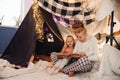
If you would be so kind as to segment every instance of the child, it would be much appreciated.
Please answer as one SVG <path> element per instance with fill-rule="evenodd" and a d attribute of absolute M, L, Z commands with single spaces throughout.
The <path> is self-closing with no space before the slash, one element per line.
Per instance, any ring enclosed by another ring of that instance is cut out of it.
<path fill-rule="evenodd" d="M 61 71 L 63 68 L 68 62 L 70 58 L 69 55 L 73 53 L 73 49 L 75 44 L 75 42 L 74 38 L 70 35 L 69 34 L 66 38 L 66 41 L 63 48 L 61 52 L 56 54 L 59 59 L 55 64 L 56 65 L 50 66 L 49 66 L 46 68 L 49 73 L 51 74 L 55 74 Z"/>
<path fill-rule="evenodd" d="M 72 29 L 74 33 L 78 40 L 77 40 L 74 48 L 73 53 L 78 54 L 77 56 L 71 56 L 74 58 L 78 58 L 78 60 L 64 67 L 63 72 L 69 74 L 69 76 L 74 76 L 74 72 L 79 72 L 77 71 L 82 72 L 87 72 L 91 70 L 93 66 L 93 65 L 98 59 L 98 49 L 97 40 L 94 36 L 87 34 L 87 31 L 82 22 L 78 21 L 74 21 L 76 22 L 72 25 Z"/>

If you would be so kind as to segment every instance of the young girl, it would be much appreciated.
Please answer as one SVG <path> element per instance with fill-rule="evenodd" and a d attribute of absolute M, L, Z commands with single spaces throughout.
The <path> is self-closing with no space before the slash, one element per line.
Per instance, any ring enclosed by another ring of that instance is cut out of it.
<path fill-rule="evenodd" d="M 69 55 L 70 57 L 70 53 L 71 55 L 73 53 L 73 49 L 75 44 L 75 42 L 74 38 L 70 35 L 69 34 L 66 38 L 66 41 L 62 50 L 60 53 L 55 53 L 56 55 L 59 59 L 60 60 L 57 60 L 55 64 L 52 66 L 50 66 L 46 68 L 49 73 L 52 74 L 58 73 L 58 72 L 62 70 L 65 65 L 67 64 L 70 59 Z M 53 53 L 52 52 L 52 54 L 53 54 Z"/>

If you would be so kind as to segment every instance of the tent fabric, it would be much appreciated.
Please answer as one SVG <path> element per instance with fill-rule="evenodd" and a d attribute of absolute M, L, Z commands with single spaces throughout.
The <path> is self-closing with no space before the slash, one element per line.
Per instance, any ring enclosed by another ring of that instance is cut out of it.
<path fill-rule="evenodd" d="M 74 33 L 73 32 L 71 27 L 62 27 L 64 26 L 59 23 L 57 23 L 57 26 L 64 40 L 66 40 L 66 38 L 68 35 L 72 35 L 74 38 L 75 40 L 76 38 L 76 37 Z"/>
<path fill-rule="evenodd" d="M 32 6 L 29 11 L 21 24 L 18 29 L 16 33 L 12 39 L 8 46 L 4 52 L 1 58 L 2 58 L 9 61 L 12 65 L 13 64 L 24 66 L 26 67 L 29 60 L 31 56 L 31 55 L 35 53 L 36 41 L 37 40 L 36 35 L 35 29 L 36 25 L 35 20 L 33 14 L 34 12 Z M 41 14 L 44 20 L 45 20 L 47 24 L 54 34 L 56 39 L 55 39 L 54 43 L 50 43 L 46 42 L 43 44 L 47 47 L 44 48 L 44 51 L 48 52 L 46 51 L 50 49 L 52 50 L 54 49 L 55 50 L 56 48 L 56 51 L 60 51 L 63 45 L 64 41 L 57 27 L 57 26 L 54 21 L 52 17 L 52 14 L 51 14 L 46 11 L 42 9 L 40 9 L 42 14 Z M 42 46 L 44 45 L 39 45 Z M 57 47 L 55 46 L 58 45 Z M 50 48 L 52 47 L 53 49 Z M 49 49 L 46 49 L 47 48 Z"/>
<path fill-rule="evenodd" d="M 118 20 L 120 23 L 120 14 L 119 16 L 120 10 L 120 0 L 114 0 L 116 1 L 115 6 L 115 11 L 114 9 L 115 15 L 115 16 Z"/>
<path fill-rule="evenodd" d="M 28 63 L 29 59 L 34 52 L 35 46 L 35 22 L 33 16 L 33 11 L 31 8 L 28 13 L 19 27 L 19 28 L 16 33 L 14 37 L 12 39 L 8 46 L 4 52 L 2 56 L 2 58 L 7 60 L 12 64 L 20 65 L 23 66 L 27 66 L 27 61 Z"/>
<path fill-rule="evenodd" d="M 101 3 L 101 4 L 98 9 L 96 13 L 96 19 L 99 21 L 103 20 L 106 16 L 110 15 L 111 13 L 114 9 L 114 4 L 112 0 L 103 0 Z M 110 5 L 107 5 L 108 4 Z"/>
<path fill-rule="evenodd" d="M 53 15 L 53 18 L 56 23 L 59 23 L 65 27 L 67 27 L 71 26 L 74 22 L 74 20 L 71 20 L 67 19 L 57 16 Z"/>
<path fill-rule="evenodd" d="M 60 4 L 64 6 L 71 7 L 80 7 L 81 6 L 81 2 L 79 1 L 80 2 L 75 2 L 71 3 L 58 0 L 54 0 L 55 2 Z"/>
<path fill-rule="evenodd" d="M 41 42 L 37 41 L 36 44 L 36 48 L 35 53 L 38 54 L 50 55 L 51 52 L 60 52 L 64 44 L 64 41 L 62 36 L 58 28 L 56 23 L 54 21 L 52 17 L 52 14 L 41 8 L 40 9 L 40 10 L 42 14 L 41 14 L 45 22 L 44 25 L 43 29 L 44 27 L 44 38 L 43 42 Z M 48 34 L 52 34 L 53 35 L 54 41 L 52 42 L 48 42 L 48 37 L 47 39 Z"/>
<path fill-rule="evenodd" d="M 40 40 L 38 41 L 43 41 L 44 37 L 44 29 L 43 31 L 44 20 L 41 14 L 41 12 L 38 4 L 36 3 L 35 2 L 32 6 L 33 10 L 33 16 L 35 20 L 36 24 L 35 30 L 36 34 L 36 38 Z"/>
<path fill-rule="evenodd" d="M 83 20 L 85 24 L 89 24 L 93 22 L 95 17 L 93 9 L 92 10 L 88 9 L 87 8 L 87 2 L 81 3 L 81 6 L 80 4 L 78 8 L 78 6 L 76 7 L 75 3 L 73 7 L 69 6 L 64 6 L 64 5 L 57 2 L 53 0 L 48 0 L 50 1 L 44 0 L 39 0 L 38 4 L 39 4 L 40 7 L 55 15 L 59 16 L 63 18 L 66 18 L 72 20 L 77 20 L 75 19 L 79 20 Z M 66 3 L 70 5 L 70 3 L 67 3 L 66 1 Z"/>
<path fill-rule="evenodd" d="M 56 37 L 61 41 L 63 41 L 62 35 L 60 33 L 59 29 L 58 29 L 56 24 L 53 19 L 52 14 L 41 8 L 40 9 L 42 13 L 42 15 L 48 26 L 51 30 L 51 31 L 55 31 L 53 32 Z"/>
<path fill-rule="evenodd" d="M 61 24 L 65 27 L 68 27 L 72 25 L 72 23 L 73 25 L 75 20 L 71 20 L 57 16 L 53 15 L 53 18 L 55 22 L 59 22 Z M 93 20 L 91 18 L 90 20 L 86 20 L 86 23 L 87 25 L 93 22 Z"/>

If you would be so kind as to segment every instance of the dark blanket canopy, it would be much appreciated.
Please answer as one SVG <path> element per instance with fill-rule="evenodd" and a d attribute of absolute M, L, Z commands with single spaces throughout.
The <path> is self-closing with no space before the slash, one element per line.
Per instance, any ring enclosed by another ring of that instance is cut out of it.
<path fill-rule="evenodd" d="M 35 44 L 35 22 L 33 18 L 33 12 L 32 7 L 27 14 L 23 21 L 19 27 L 19 28 L 16 33 L 15 35 L 9 44 L 2 56 L 2 58 L 8 60 L 10 63 L 23 66 L 27 66 L 27 63 L 30 57 L 34 52 Z"/>
<path fill-rule="evenodd" d="M 43 19 L 45 20 L 44 27 L 44 38 L 43 42 L 41 42 L 37 41 L 36 44 L 36 48 L 35 52 L 37 55 L 41 54 L 50 55 L 51 52 L 60 52 L 62 47 L 63 47 L 64 41 L 61 34 L 60 33 L 60 32 L 55 22 L 54 22 L 52 14 L 51 14 L 45 10 L 41 8 L 40 9 L 42 13 Z M 54 40 L 54 42 L 48 42 L 46 36 L 49 32 L 50 33 L 53 34 Z M 48 30 L 47 31 L 45 30 L 47 27 Z"/>
<path fill-rule="evenodd" d="M 18 65 L 24 66 L 26 67 L 29 60 L 32 54 L 35 54 L 35 49 L 38 45 L 36 46 L 36 41 L 39 41 L 36 38 L 35 29 L 36 23 L 33 16 L 33 11 L 32 7 L 31 7 L 24 19 L 20 26 L 15 35 L 12 39 L 8 46 L 4 52 L 1 58 L 8 60 L 10 63 Z M 52 14 L 51 14 L 46 11 L 42 9 L 41 8 L 42 15 L 46 24 L 49 25 L 50 30 L 54 30 L 50 32 L 53 34 L 53 35 L 55 39 L 56 40 L 52 43 L 46 42 L 45 40 L 39 44 L 40 47 L 37 48 L 38 52 L 42 52 L 47 51 L 45 52 L 51 51 L 49 52 L 56 51 L 60 51 L 62 47 L 64 42 L 62 37 L 57 27 L 57 26 L 52 17 Z M 41 47 L 43 48 L 40 48 Z"/>

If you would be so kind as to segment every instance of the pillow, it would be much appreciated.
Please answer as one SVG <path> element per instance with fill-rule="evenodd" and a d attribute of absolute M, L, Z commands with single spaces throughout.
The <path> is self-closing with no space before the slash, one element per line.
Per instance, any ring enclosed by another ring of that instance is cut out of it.
<path fill-rule="evenodd" d="M 113 73 L 111 68 L 109 62 L 108 58 L 111 52 L 109 47 L 111 47 L 109 45 L 105 44 L 103 47 L 103 52 L 102 56 L 99 70 L 99 74 L 102 76 L 103 75 L 109 75 L 110 76 L 115 74 Z"/>
<path fill-rule="evenodd" d="M 109 50 L 109 54 L 110 54 L 108 58 L 110 66 L 113 72 L 119 75 L 120 75 L 120 61 L 119 63 L 120 59 L 120 50 L 119 50 L 116 48 L 108 45 Z"/>
<path fill-rule="evenodd" d="M 104 75 L 102 74 L 107 75 L 114 75 L 114 73 L 118 75 L 120 75 L 120 61 L 119 63 L 120 59 L 120 50 L 119 50 L 116 48 L 107 44 L 105 44 L 103 48 L 103 53 L 101 62 L 99 70 L 100 74 Z"/>

